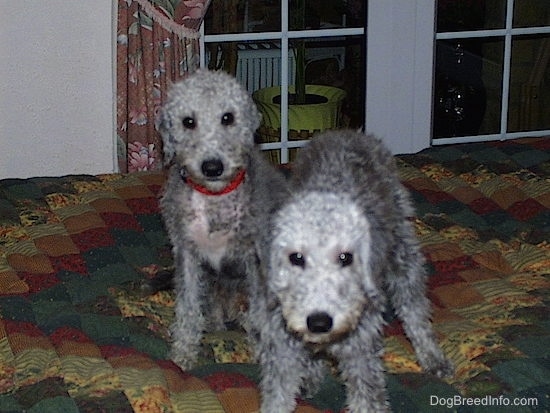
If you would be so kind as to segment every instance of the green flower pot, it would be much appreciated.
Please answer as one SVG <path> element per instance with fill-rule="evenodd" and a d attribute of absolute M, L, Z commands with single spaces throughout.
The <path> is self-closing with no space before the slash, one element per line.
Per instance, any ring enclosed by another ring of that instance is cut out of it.
<path fill-rule="evenodd" d="M 289 129 L 291 132 L 291 139 L 294 138 L 292 131 L 301 132 L 307 132 L 311 135 L 314 132 L 337 128 L 341 125 L 341 108 L 342 102 L 346 95 L 345 91 L 336 87 L 317 85 L 306 85 L 306 94 L 311 95 L 317 95 L 325 98 L 326 102 L 300 105 L 289 105 Z M 256 90 L 252 96 L 259 109 L 262 114 L 262 126 L 277 131 L 281 129 L 281 108 L 279 103 L 274 103 L 274 99 L 281 94 L 281 87 L 270 87 Z M 289 93 L 294 94 L 294 86 L 289 86 Z M 300 133 L 297 139 L 301 139 L 304 133 Z M 266 141 L 274 141 L 270 139 Z"/>

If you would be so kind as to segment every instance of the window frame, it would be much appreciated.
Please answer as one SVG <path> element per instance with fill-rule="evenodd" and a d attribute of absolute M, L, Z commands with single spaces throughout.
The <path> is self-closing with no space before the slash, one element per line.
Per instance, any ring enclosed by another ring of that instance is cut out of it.
<path fill-rule="evenodd" d="M 339 28 L 307 30 L 289 30 L 288 7 L 288 0 L 281 0 L 281 31 L 237 33 L 227 34 L 204 34 L 204 25 L 201 26 L 200 49 L 200 67 L 206 67 L 206 43 L 223 42 L 248 41 L 268 41 L 277 40 L 281 42 L 281 90 L 288 90 L 289 82 L 288 71 L 289 73 L 289 41 L 296 39 L 333 37 L 340 36 L 356 36 L 365 34 L 365 27 Z M 279 142 L 262 143 L 259 145 L 261 150 L 280 150 L 281 154 L 281 163 L 287 163 L 289 160 L 289 153 L 290 149 L 304 146 L 309 141 L 305 140 L 294 140 L 290 141 L 288 138 L 288 94 L 284 93 L 281 96 L 281 138 Z"/>
<path fill-rule="evenodd" d="M 282 63 L 281 85 L 283 89 L 288 86 L 288 43 L 290 39 L 347 35 L 366 35 L 365 128 L 367 132 L 376 134 L 384 141 L 393 153 L 413 153 L 433 145 L 509 139 L 550 135 L 550 130 L 536 130 L 516 132 L 509 132 L 507 123 L 512 40 L 514 36 L 529 34 L 550 34 L 550 26 L 513 28 L 514 0 L 507 0 L 505 28 L 455 32 L 436 32 L 436 16 L 437 0 L 407 0 L 377 1 L 366 1 L 367 13 L 366 26 L 359 28 L 329 29 L 294 31 L 288 31 L 288 2 L 283 0 L 281 10 L 282 30 L 277 32 L 225 34 L 219 35 L 201 35 L 201 67 L 205 66 L 205 43 L 212 42 L 253 40 L 261 41 L 277 39 L 281 41 Z M 446 39 L 475 38 L 476 37 L 503 37 L 505 42 L 502 91 L 501 124 L 499 133 L 492 134 L 433 139 L 433 104 L 435 69 L 435 49 L 437 40 Z M 288 149 L 305 145 L 308 141 L 288 141 L 288 96 L 282 94 L 282 119 L 281 142 L 260 144 L 261 149 L 281 149 L 281 162 L 288 162 Z"/>
<path fill-rule="evenodd" d="M 504 140 L 528 137 L 537 137 L 550 135 L 550 129 L 530 130 L 514 132 L 508 131 L 509 104 L 512 54 L 512 42 L 515 36 L 527 35 L 550 34 L 550 24 L 546 26 L 520 27 L 513 28 L 514 6 L 515 0 L 506 0 L 506 8 L 505 25 L 503 28 L 450 32 L 436 32 L 434 40 L 434 48 L 436 40 L 474 39 L 472 38 L 502 38 L 504 41 L 504 50 L 502 80 L 501 90 L 502 94 L 500 113 L 500 129 L 498 133 L 443 138 L 431 139 L 432 145 L 440 145 L 457 143 L 478 142 L 497 140 Z"/>

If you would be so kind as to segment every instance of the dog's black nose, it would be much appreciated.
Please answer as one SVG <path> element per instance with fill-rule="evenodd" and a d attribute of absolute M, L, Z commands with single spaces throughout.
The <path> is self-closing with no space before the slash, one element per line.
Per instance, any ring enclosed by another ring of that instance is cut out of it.
<path fill-rule="evenodd" d="M 307 317 L 307 326 L 310 332 L 315 333 L 324 333 L 329 332 L 332 328 L 333 324 L 333 320 L 331 316 L 325 312 L 317 312 L 312 314 Z"/>
<path fill-rule="evenodd" d="M 211 159 L 203 162 L 201 166 L 202 173 L 209 178 L 213 178 L 221 176 L 224 170 L 224 167 L 222 161 L 218 159 Z"/>

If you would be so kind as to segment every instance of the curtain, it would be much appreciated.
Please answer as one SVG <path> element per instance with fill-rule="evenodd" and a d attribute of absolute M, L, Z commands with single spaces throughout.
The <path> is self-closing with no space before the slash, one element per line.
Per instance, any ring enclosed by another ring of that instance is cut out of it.
<path fill-rule="evenodd" d="M 162 145 L 155 121 L 169 86 L 199 67 L 199 59 L 198 30 L 211 0 L 192 0 L 188 1 L 176 0 L 118 0 L 117 33 L 117 155 L 120 172 L 128 172 L 159 169 L 162 165 L 161 157 Z"/>

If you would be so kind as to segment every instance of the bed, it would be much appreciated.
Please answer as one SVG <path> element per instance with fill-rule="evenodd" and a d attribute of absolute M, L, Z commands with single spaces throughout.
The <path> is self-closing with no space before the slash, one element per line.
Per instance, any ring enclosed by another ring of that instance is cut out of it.
<path fill-rule="evenodd" d="M 130 174 L 82 175 L 0 180 L 0 412 L 252 412 L 258 410 L 258 367 L 253 361 L 244 336 L 240 331 L 214 332 L 205 335 L 197 368 L 183 372 L 166 357 L 169 348 L 168 327 L 173 317 L 173 296 L 169 291 L 146 295 L 141 288 L 144 280 L 172 266 L 169 243 L 159 214 L 158 199 L 164 180 L 163 172 L 143 172 Z M 387 316 L 385 359 L 392 410 L 398 412 L 460 411 L 473 412 L 506 411 L 521 412 L 550 411 L 550 138 L 534 138 L 519 140 L 442 146 L 396 157 L 403 183 L 411 192 L 416 208 L 415 226 L 428 262 L 429 294 L 434 306 L 434 326 L 442 345 L 457 367 L 453 379 L 441 380 L 422 373 L 400 325 L 390 312 Z M 328 375 L 317 397 L 299 401 L 298 413 L 340 412 L 344 401 L 344 389 L 337 379 Z"/>

